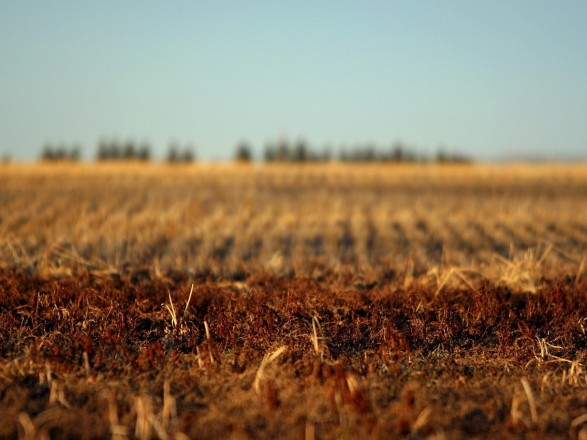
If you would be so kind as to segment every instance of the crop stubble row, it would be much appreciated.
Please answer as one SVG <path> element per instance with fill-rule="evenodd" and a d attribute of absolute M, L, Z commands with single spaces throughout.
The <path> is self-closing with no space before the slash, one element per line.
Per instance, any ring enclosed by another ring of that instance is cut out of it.
<path fill-rule="evenodd" d="M 225 276 L 262 271 L 282 273 L 311 274 L 317 268 L 335 270 L 343 268 L 364 273 L 399 270 L 411 263 L 419 274 L 441 264 L 476 270 L 495 264 L 496 255 L 508 260 L 529 249 L 539 253 L 553 245 L 547 264 L 570 273 L 577 270 L 587 251 L 587 177 L 587 167 L 521 166 L 402 167 L 386 166 L 345 167 L 341 165 L 297 167 L 250 167 L 202 165 L 190 167 L 141 166 L 36 166 L 4 166 L 0 172 L 0 264 L 5 267 L 26 267 L 35 271 L 74 272 L 85 269 L 118 271 L 126 267 L 142 267 Z"/>

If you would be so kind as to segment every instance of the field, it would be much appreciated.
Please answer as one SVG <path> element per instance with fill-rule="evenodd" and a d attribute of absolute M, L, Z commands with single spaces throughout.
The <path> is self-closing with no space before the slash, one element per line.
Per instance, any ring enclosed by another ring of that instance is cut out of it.
<path fill-rule="evenodd" d="M 234 438 L 587 438 L 587 165 L 277 165 L 202 164 L 196 165 L 126 164 L 59 164 L 0 165 L 0 421 L 0 438 L 135 438 L 139 439 Z"/>

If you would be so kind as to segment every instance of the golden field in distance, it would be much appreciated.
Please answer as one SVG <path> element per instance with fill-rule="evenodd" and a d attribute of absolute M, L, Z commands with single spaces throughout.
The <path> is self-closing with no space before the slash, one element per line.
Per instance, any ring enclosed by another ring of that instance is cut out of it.
<path fill-rule="evenodd" d="M 40 275 L 64 275 L 86 271 L 105 273 L 142 269 L 161 274 L 171 271 L 240 280 L 253 273 L 323 277 L 329 274 L 351 273 L 364 281 L 404 283 L 414 281 L 468 285 L 484 279 L 508 284 L 523 289 L 535 289 L 542 276 L 582 276 L 587 252 L 587 177 L 587 165 L 376 165 L 321 164 L 281 165 L 198 164 L 189 165 L 139 164 L 61 164 L 5 165 L 0 167 L 0 267 L 24 268 Z"/>

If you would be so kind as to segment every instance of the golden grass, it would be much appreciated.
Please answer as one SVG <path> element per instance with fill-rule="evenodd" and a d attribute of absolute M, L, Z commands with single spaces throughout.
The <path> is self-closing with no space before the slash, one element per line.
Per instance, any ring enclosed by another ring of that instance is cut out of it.
<path fill-rule="evenodd" d="M 393 281 L 405 286 L 415 283 L 434 283 L 438 293 L 450 287 L 474 288 L 486 280 L 526 291 L 535 291 L 545 276 L 570 275 L 578 280 L 584 276 L 587 250 L 587 212 L 580 208 L 587 204 L 587 164 L 495 165 L 413 165 L 367 164 L 250 165 L 219 163 L 169 166 L 165 164 L 62 164 L 0 165 L 0 267 L 21 267 L 39 274 L 68 276 L 85 271 L 108 274 L 141 267 L 157 275 L 174 271 L 239 279 L 251 273 L 298 274 L 319 277 L 330 272 L 361 274 L 366 281 L 394 272 Z"/>

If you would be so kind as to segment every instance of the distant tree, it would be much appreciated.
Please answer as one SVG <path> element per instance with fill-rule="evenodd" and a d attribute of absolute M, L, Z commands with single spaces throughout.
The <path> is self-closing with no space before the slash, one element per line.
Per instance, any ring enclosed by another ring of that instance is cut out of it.
<path fill-rule="evenodd" d="M 179 146 L 176 142 L 172 142 L 169 147 L 168 152 L 166 157 L 166 161 L 170 163 L 189 163 L 195 161 L 195 155 L 193 147 L 189 146 L 182 151 L 181 151 Z"/>
<path fill-rule="evenodd" d="M 169 147 L 168 152 L 166 157 L 166 161 L 170 163 L 175 163 L 179 161 L 179 153 L 178 148 L 176 144 L 171 144 Z"/>
<path fill-rule="evenodd" d="M 138 147 L 138 148 L 135 155 L 135 158 L 141 161 L 149 161 L 151 157 L 151 148 L 149 144 L 145 143 Z"/>
<path fill-rule="evenodd" d="M 118 141 L 114 140 L 108 143 L 107 153 L 105 159 L 108 160 L 118 160 L 122 158 L 123 158 L 123 146 Z"/>
<path fill-rule="evenodd" d="M 290 148 L 288 142 L 285 140 L 281 140 L 277 145 L 275 152 L 275 160 L 279 162 L 285 162 L 289 160 L 290 160 L 291 156 Z"/>
<path fill-rule="evenodd" d="M 291 161 L 298 162 L 302 163 L 310 160 L 310 153 L 307 146 L 305 141 L 301 140 L 295 146 L 291 155 Z"/>
<path fill-rule="evenodd" d="M 79 161 L 81 158 L 81 148 L 79 145 L 75 145 L 71 150 L 69 153 L 69 160 L 74 161 Z"/>
<path fill-rule="evenodd" d="M 55 160 L 59 160 L 61 161 L 66 160 L 69 158 L 69 154 L 67 148 L 64 144 L 60 144 L 59 147 L 56 148 L 54 152 L 54 156 Z"/>
<path fill-rule="evenodd" d="M 360 162 L 364 161 L 364 152 L 359 145 L 354 145 L 350 152 L 349 157 L 349 161 L 352 162 Z"/>
<path fill-rule="evenodd" d="M 401 162 L 405 160 L 405 149 L 404 145 L 400 142 L 396 142 L 392 148 L 392 151 L 389 159 L 395 162 Z"/>
<path fill-rule="evenodd" d="M 50 161 L 55 160 L 54 155 L 54 147 L 50 144 L 45 144 L 42 149 L 40 156 L 41 161 Z"/>
<path fill-rule="evenodd" d="M 376 147 L 371 144 L 367 145 L 363 147 L 362 161 L 367 162 L 374 162 L 379 160 L 379 156 L 376 151 Z"/>
<path fill-rule="evenodd" d="M 436 155 L 435 160 L 437 163 L 446 163 L 451 161 L 450 158 L 450 156 L 445 152 L 443 148 L 441 148 L 437 151 Z"/>
<path fill-rule="evenodd" d="M 242 163 L 247 163 L 251 161 L 253 157 L 251 147 L 245 141 L 241 141 L 237 146 L 234 157 L 235 161 Z"/>
<path fill-rule="evenodd" d="M 111 160 L 119 160 L 124 159 L 124 146 L 123 144 L 116 141 L 113 141 L 111 145 L 110 156 Z"/>
<path fill-rule="evenodd" d="M 122 149 L 122 159 L 126 160 L 130 160 L 134 159 L 138 157 L 138 152 L 135 147 L 135 145 L 133 141 L 127 141 L 124 145 Z"/>
<path fill-rule="evenodd" d="M 97 161 L 104 161 L 104 160 L 108 159 L 109 146 L 108 142 L 102 139 L 99 142 L 97 147 L 96 158 Z"/>
<path fill-rule="evenodd" d="M 265 148 L 264 157 L 265 162 L 274 162 L 276 159 L 276 151 L 274 145 L 270 143 L 268 143 Z"/>
<path fill-rule="evenodd" d="M 180 160 L 184 163 L 190 163 L 195 161 L 196 160 L 196 156 L 193 148 L 191 147 L 187 147 L 181 155 L 181 156 Z"/>

